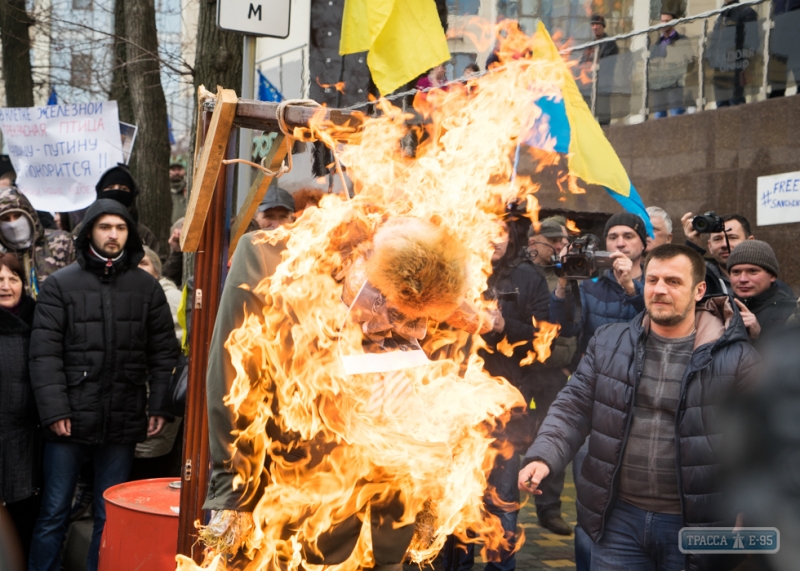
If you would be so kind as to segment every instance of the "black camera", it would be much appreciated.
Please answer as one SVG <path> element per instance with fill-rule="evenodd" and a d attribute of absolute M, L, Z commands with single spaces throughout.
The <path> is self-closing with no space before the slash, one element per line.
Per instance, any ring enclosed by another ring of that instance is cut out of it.
<path fill-rule="evenodd" d="M 609 252 L 597 250 L 599 241 L 596 236 L 589 234 L 575 239 L 569 246 L 567 253 L 559 259 L 554 255 L 555 267 L 555 272 L 557 276 L 569 279 L 587 279 L 592 277 L 597 271 L 612 268 L 614 261 Z"/>
<path fill-rule="evenodd" d="M 711 211 L 704 214 L 696 216 L 692 218 L 692 226 L 695 231 L 701 234 L 706 233 L 715 233 L 724 231 L 724 221 L 715 212 Z"/>

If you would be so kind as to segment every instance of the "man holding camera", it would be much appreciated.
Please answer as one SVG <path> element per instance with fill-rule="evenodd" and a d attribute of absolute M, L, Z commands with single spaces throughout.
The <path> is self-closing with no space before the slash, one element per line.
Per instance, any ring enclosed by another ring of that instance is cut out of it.
<path fill-rule="evenodd" d="M 778 286 L 779 263 L 773 249 L 765 242 L 757 240 L 747 240 L 734 248 L 727 261 L 727 267 L 735 296 L 734 300 L 739 308 L 751 339 L 756 340 L 765 338 L 776 331 L 781 329 L 796 308 L 796 299 Z"/>
<path fill-rule="evenodd" d="M 727 262 L 732 251 L 742 242 L 755 239 L 749 221 L 744 216 L 737 214 L 731 214 L 718 216 L 713 212 L 709 212 L 703 215 L 694 216 L 691 212 L 687 212 L 681 219 L 686 237 L 686 245 L 692 247 L 702 255 L 712 257 L 706 260 L 707 273 L 706 278 L 707 289 L 706 297 L 723 294 L 733 296 L 734 292 L 731 285 Z M 793 293 L 790 287 L 780 280 L 776 280 L 776 286 L 791 296 Z"/>
<path fill-rule="evenodd" d="M 560 277 L 556 289 L 551 296 L 550 313 L 551 321 L 561 324 L 560 335 L 566 337 L 581 336 L 578 347 L 582 353 L 598 327 L 605 324 L 629 321 L 644 309 L 641 278 L 642 274 L 641 259 L 646 246 L 647 236 L 644 221 L 637 215 L 627 212 L 621 212 L 612 216 L 606 223 L 604 234 L 606 248 L 613 260 L 613 269 L 594 280 L 583 280 L 580 285 L 580 319 L 567 319 L 566 293 L 568 282 L 567 277 Z"/>
<path fill-rule="evenodd" d="M 702 256 L 708 254 L 712 259 L 706 259 L 706 274 L 707 296 L 723 294 L 732 295 L 731 284 L 727 268 L 727 261 L 731 251 L 741 242 L 754 239 L 749 222 L 745 217 L 737 214 L 731 214 L 718 217 L 712 212 L 699 216 L 695 216 L 689 211 L 681 219 L 686 237 L 686 245 L 695 248 Z M 720 228 L 720 224 L 724 224 L 724 233 Z M 703 237 L 708 231 L 708 238 Z"/>

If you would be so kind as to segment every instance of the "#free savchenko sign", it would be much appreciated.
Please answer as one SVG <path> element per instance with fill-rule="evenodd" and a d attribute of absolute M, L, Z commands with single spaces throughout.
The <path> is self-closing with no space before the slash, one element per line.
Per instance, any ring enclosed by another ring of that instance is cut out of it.
<path fill-rule="evenodd" d="M 759 226 L 800 222 L 800 171 L 767 176 L 757 178 L 757 222 Z"/>
<path fill-rule="evenodd" d="M 95 185 L 105 170 L 124 161 L 116 101 L 68 104 L 27 108 L 0 108 L 0 124 L 11 161 L 17 173 L 17 186 L 37 210 L 53 212 L 68 212 L 87 207 L 96 199 Z"/>

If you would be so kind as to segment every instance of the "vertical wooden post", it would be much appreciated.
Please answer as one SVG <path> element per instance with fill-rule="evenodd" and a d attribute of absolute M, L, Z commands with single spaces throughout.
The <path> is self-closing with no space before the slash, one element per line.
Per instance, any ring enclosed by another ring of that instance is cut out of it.
<path fill-rule="evenodd" d="M 192 557 L 199 564 L 202 560 L 202 546 L 197 543 L 196 521 L 203 521 L 203 507 L 209 474 L 208 431 L 206 400 L 206 381 L 207 359 L 224 279 L 227 269 L 227 249 L 229 233 L 230 199 L 228 195 L 232 188 L 231 166 L 223 166 L 218 173 L 215 189 L 196 255 L 195 266 L 195 285 L 192 309 L 189 368 L 185 422 L 185 437 L 178 537 L 178 553 Z M 233 130 L 228 139 L 226 154 L 231 159 L 235 148 L 231 141 L 237 130 Z M 205 114 L 205 120 L 209 124 L 210 114 Z"/>

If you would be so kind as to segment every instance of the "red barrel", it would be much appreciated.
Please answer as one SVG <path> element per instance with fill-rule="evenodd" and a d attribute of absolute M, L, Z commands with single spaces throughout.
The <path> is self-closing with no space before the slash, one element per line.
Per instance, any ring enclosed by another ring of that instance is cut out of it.
<path fill-rule="evenodd" d="M 180 481 L 172 478 L 162 478 L 129 482 L 111 487 L 105 491 L 106 521 L 99 552 L 99 571 L 132 571 L 136 570 L 161 571 L 173 571 L 176 567 L 175 557 L 177 550 L 178 522 L 178 508 L 180 504 L 180 488 L 170 487 L 170 483 Z"/>

